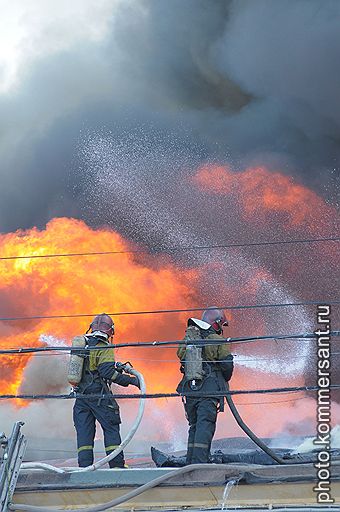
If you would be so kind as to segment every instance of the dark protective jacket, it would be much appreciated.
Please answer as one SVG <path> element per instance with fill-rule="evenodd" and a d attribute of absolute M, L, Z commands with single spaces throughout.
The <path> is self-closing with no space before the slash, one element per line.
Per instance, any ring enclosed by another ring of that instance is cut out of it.
<path fill-rule="evenodd" d="M 185 375 L 183 377 L 176 390 L 185 396 L 184 407 L 189 425 L 186 464 L 209 463 L 210 452 L 212 440 L 215 432 L 217 416 L 218 411 L 223 411 L 224 401 L 223 397 L 215 397 L 213 395 L 222 393 L 226 391 L 226 383 L 231 377 L 233 370 L 233 358 L 231 354 L 229 345 L 221 335 L 217 334 L 212 327 L 201 334 L 205 341 L 198 343 L 203 345 L 202 355 L 204 376 L 201 380 L 189 381 Z M 176 353 L 181 361 L 181 371 L 184 373 L 186 351 L 186 346 L 181 344 Z M 221 344 L 208 345 L 210 341 L 221 340 Z M 200 396 L 200 393 L 211 393 L 211 396 L 205 397 Z"/>
<path fill-rule="evenodd" d="M 120 429 L 121 418 L 118 404 L 112 396 L 98 399 L 89 397 L 83 398 L 76 398 L 73 410 L 73 419 L 77 434 L 78 460 L 79 466 L 86 467 L 93 464 L 94 456 L 93 450 L 96 428 L 95 424 L 97 419 L 103 429 L 104 443 L 106 454 L 110 454 L 121 444 Z M 108 344 L 101 336 L 86 336 L 88 346 L 104 347 L 97 350 L 84 350 L 82 355 L 85 359 L 83 369 L 83 377 L 76 391 L 85 394 L 101 394 L 110 392 L 109 385 L 113 382 L 123 386 L 127 386 L 135 382 L 131 376 L 120 373 L 116 368 L 113 348 L 104 348 Z M 124 467 L 124 454 L 122 451 L 109 462 L 110 467 Z"/>

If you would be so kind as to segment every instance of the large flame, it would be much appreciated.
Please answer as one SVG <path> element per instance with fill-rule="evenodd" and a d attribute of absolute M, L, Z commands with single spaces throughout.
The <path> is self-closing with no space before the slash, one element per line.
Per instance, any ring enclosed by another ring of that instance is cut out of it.
<path fill-rule="evenodd" d="M 262 167 L 249 168 L 242 172 L 233 172 L 230 168 L 214 165 L 207 165 L 199 169 L 194 178 L 195 183 L 202 188 L 206 189 L 213 193 L 227 197 L 232 195 L 237 196 L 242 217 L 248 221 L 261 225 L 267 224 L 271 219 L 275 221 L 278 228 L 296 228 L 301 226 L 311 234 L 318 233 L 323 236 L 331 234 L 336 215 L 334 207 L 327 205 L 324 200 L 311 190 L 300 184 L 295 182 L 293 178 L 278 172 L 271 172 Z"/>
<path fill-rule="evenodd" d="M 195 186 L 205 193 L 214 196 L 216 201 L 224 201 L 220 207 L 224 209 L 226 222 L 230 217 L 229 226 L 237 225 L 238 241 L 254 241 L 325 238 L 338 235 L 340 222 L 339 214 L 335 206 L 329 204 L 315 192 L 299 183 L 292 177 L 279 172 L 270 171 L 263 167 L 248 168 L 242 172 L 236 172 L 227 166 L 205 165 L 199 169 L 192 180 Z M 280 276 L 281 282 L 305 300 L 322 299 L 333 299 L 339 294 L 336 277 L 338 273 L 339 246 L 337 242 L 303 244 L 281 245 L 275 247 L 253 248 L 244 248 L 243 251 L 260 260 L 264 269 L 259 272 L 258 277 L 271 270 L 275 276 Z M 338 310 L 333 310 L 333 324 L 339 321 Z M 261 280 L 255 277 L 252 284 L 256 287 Z"/>
<path fill-rule="evenodd" d="M 171 264 L 157 265 L 157 257 L 152 258 L 152 268 L 139 263 L 132 253 L 115 255 L 5 260 L 1 261 L 3 278 L 0 287 L 2 317 L 19 317 L 87 314 L 137 311 L 180 308 L 186 307 L 192 294 L 187 282 L 190 272 L 182 273 Z M 3 256 L 19 256 L 86 252 L 129 251 L 132 247 L 116 233 L 108 229 L 92 230 L 80 220 L 58 218 L 49 222 L 44 230 L 35 229 L 2 235 L 0 239 L 1 252 Z M 91 318 L 62 318 L 54 319 L 19 320 L 0 323 L 1 347 L 33 346 L 41 345 L 41 336 L 52 336 L 68 343 L 75 334 L 86 332 Z M 116 342 L 130 340 L 176 339 L 181 333 L 181 319 L 163 315 L 129 316 L 116 316 Z M 17 390 L 21 380 L 22 371 L 28 360 L 28 356 L 1 356 L 1 393 L 11 393 Z M 147 359 L 149 352 L 142 354 L 135 349 L 134 356 Z"/>
<path fill-rule="evenodd" d="M 202 279 L 208 274 L 216 278 L 224 269 L 218 255 L 201 264 L 195 259 L 195 268 L 189 269 L 170 257 L 126 253 L 117 255 L 1 260 L 2 280 L 0 284 L 1 317 L 20 317 L 65 315 L 65 318 L 0 321 L 1 347 L 36 346 L 44 344 L 48 336 L 53 336 L 51 343 L 69 343 L 73 336 L 86 331 L 91 318 L 67 318 L 68 315 L 142 311 L 194 307 L 209 303 L 209 296 L 202 294 Z M 233 216 L 241 222 L 250 241 L 265 238 L 301 235 L 308 237 L 331 235 L 338 219 L 335 209 L 313 192 L 280 173 L 272 173 L 263 168 L 256 168 L 236 173 L 226 167 L 206 166 L 198 170 L 193 180 L 194 185 L 210 195 L 218 196 L 229 204 L 226 213 L 232 209 Z M 1 256 L 39 255 L 133 250 L 139 248 L 108 228 L 92 229 L 80 220 L 59 218 L 51 220 L 43 230 L 35 229 L 0 235 Z M 322 288 L 308 289 L 309 275 L 313 276 L 321 262 L 328 269 L 331 261 L 336 262 L 336 247 L 327 245 L 319 255 L 316 247 L 310 247 L 308 253 L 311 257 L 310 266 L 306 268 L 306 251 L 295 247 L 289 258 L 279 259 L 267 251 L 262 258 L 258 258 L 242 289 L 238 285 L 238 276 L 231 276 L 217 286 L 220 304 L 261 301 L 260 294 L 265 286 L 275 288 L 275 275 L 280 275 L 280 283 L 295 291 L 301 299 L 314 298 Z M 130 341 L 170 340 L 182 338 L 188 313 L 181 314 L 125 315 L 115 317 L 116 331 L 115 342 Z M 129 359 L 145 374 L 149 392 L 172 392 L 180 377 L 174 348 L 153 349 L 131 349 L 119 349 L 116 355 L 119 360 Z M 0 393 L 14 393 L 19 390 L 24 369 L 31 356 L 0 356 Z M 240 365 L 235 373 L 232 383 L 233 388 L 255 387 L 276 386 L 285 381 L 283 376 L 266 375 L 261 368 L 246 370 Z M 232 335 L 254 334 L 259 335 L 268 331 L 262 310 L 253 310 L 251 316 L 235 318 L 230 331 Z M 272 405 L 272 429 L 278 431 L 286 419 L 276 412 L 282 410 L 282 405 Z M 262 425 L 257 407 L 248 406 L 245 411 L 245 418 Z M 270 357 L 272 353 L 268 345 L 264 347 L 252 345 L 248 353 Z M 331 273 L 326 278 L 324 289 L 332 290 L 334 280 Z M 304 288 L 293 289 L 299 277 L 305 281 Z M 248 257 L 250 253 L 239 249 L 240 255 Z M 52 387 L 38 389 L 42 393 L 48 392 Z M 300 385 L 304 380 L 301 375 L 295 382 Z M 300 407 L 300 417 L 308 414 Z M 269 433 L 266 424 L 261 431 Z M 287 313 L 282 311 L 280 319 Z"/>

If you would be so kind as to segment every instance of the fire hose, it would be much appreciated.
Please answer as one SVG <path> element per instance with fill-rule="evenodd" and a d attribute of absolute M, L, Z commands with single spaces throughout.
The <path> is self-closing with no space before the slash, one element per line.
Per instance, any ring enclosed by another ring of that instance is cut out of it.
<path fill-rule="evenodd" d="M 245 423 L 242 419 L 234 403 L 230 394 L 226 392 L 226 400 L 231 412 L 235 419 L 237 423 L 240 427 L 253 442 L 268 455 L 279 464 L 286 464 L 287 462 L 279 456 L 265 444 L 262 440 L 257 437 L 254 433 Z M 229 391 L 229 385 L 230 384 L 226 383 L 227 391 Z"/>
<path fill-rule="evenodd" d="M 217 465 L 211 464 L 195 464 L 172 470 L 165 474 L 156 478 L 137 488 L 123 495 L 108 502 L 91 507 L 80 509 L 85 512 L 101 512 L 119 505 L 128 501 L 150 489 L 155 487 L 169 480 L 173 477 L 195 470 L 204 469 L 215 470 L 213 469 L 229 468 L 228 464 Z M 145 404 L 143 398 L 140 400 L 138 416 L 128 434 L 116 450 L 96 463 L 86 468 L 56 468 L 47 464 L 37 463 L 32 465 L 23 463 L 22 468 L 50 469 L 59 473 L 62 472 L 92 471 L 97 469 L 116 456 L 128 443 L 132 438 L 138 427 L 142 418 Z M 291 464 L 293 461 L 285 461 L 279 457 L 257 437 L 243 421 L 236 408 L 233 402 L 230 394 L 226 394 L 227 402 L 234 417 L 238 424 L 251 439 L 267 454 L 280 464 Z M 15 504 L 11 503 L 8 507 L 12 511 L 17 510 L 31 512 L 47 512 L 50 508 L 21 504 Z M 137 371 L 131 368 L 128 372 L 134 375 L 139 379 L 141 394 L 145 394 L 145 384 L 143 376 Z M 52 509 L 56 512 L 61 512 L 65 509 Z M 307 510 L 303 508 L 295 510 Z M 336 461 L 335 464 L 340 463 L 340 461 Z"/>
<path fill-rule="evenodd" d="M 281 465 L 314 463 L 316 461 L 313 459 L 289 459 L 285 460 L 279 456 L 265 444 L 262 440 L 258 438 L 255 434 L 245 423 L 242 419 L 232 399 L 231 395 L 228 392 L 226 395 L 226 400 L 231 411 L 237 423 L 240 427 L 253 442 L 269 456 L 279 464 Z M 333 463 L 339 463 L 340 460 L 336 458 L 337 459 L 332 459 Z M 227 391 L 229 391 L 229 386 L 227 382 Z"/>
<path fill-rule="evenodd" d="M 101 512 L 124 503 L 150 489 L 155 487 L 172 478 L 195 470 L 214 470 L 229 469 L 229 465 L 215 465 L 202 463 L 204 464 L 197 464 L 185 466 L 174 470 L 169 470 L 169 472 L 154 479 L 141 486 L 140 486 L 125 494 L 106 503 L 87 508 L 80 508 L 84 512 Z M 11 510 L 18 510 L 30 512 L 45 512 L 53 510 L 53 512 L 62 512 L 66 509 L 54 509 L 43 507 L 28 505 L 11 503 L 8 508 Z"/>
<path fill-rule="evenodd" d="M 128 444 L 132 439 L 140 424 L 143 416 L 145 405 L 145 399 L 140 397 L 138 413 L 136 418 L 130 430 L 119 446 L 112 452 L 108 455 L 91 465 L 84 468 L 80 468 L 70 467 L 60 468 L 47 464 L 39 462 L 33 463 L 24 463 L 21 465 L 21 469 L 42 469 L 58 473 L 77 472 L 83 472 L 94 471 L 110 461 L 118 455 Z M 143 375 L 129 365 L 125 365 L 125 371 L 130 374 L 136 376 L 139 382 L 140 392 L 142 396 L 146 393 L 146 387 Z"/>
<path fill-rule="evenodd" d="M 80 509 L 84 512 L 102 512 L 126 502 L 138 496 L 146 491 L 155 487 L 173 478 L 183 474 L 197 470 L 214 470 L 229 469 L 231 465 L 227 464 L 218 465 L 201 463 L 203 464 L 194 464 L 171 470 L 165 474 L 150 481 L 134 489 L 123 495 L 108 502 L 94 506 Z M 54 509 L 36 506 L 12 503 L 7 507 L 12 511 L 17 510 L 31 512 L 47 512 L 53 510 L 53 512 L 62 512 L 66 509 Z M 297 512 L 304 512 L 314 510 L 316 511 L 321 509 L 318 507 L 305 507 L 292 507 L 292 511 Z M 236 483 L 241 479 L 240 478 L 232 478 L 226 483 Z M 287 510 L 287 508 L 278 507 L 274 509 L 278 512 L 282 512 Z"/>

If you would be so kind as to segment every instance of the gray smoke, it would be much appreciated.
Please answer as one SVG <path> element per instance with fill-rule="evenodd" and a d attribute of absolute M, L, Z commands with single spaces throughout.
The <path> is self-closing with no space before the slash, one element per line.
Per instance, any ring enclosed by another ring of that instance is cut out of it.
<path fill-rule="evenodd" d="M 50 4 L 56 15 L 36 44 L 44 50 L 37 58 L 27 60 L 14 87 L 0 94 L 0 146 L 1 178 L 0 232 L 35 226 L 41 227 L 54 216 L 76 216 L 95 226 L 109 225 L 130 239 L 141 242 L 157 251 L 165 251 L 170 246 L 200 245 L 230 241 L 284 238 L 284 225 L 277 222 L 272 232 L 256 233 L 237 217 L 237 198 L 210 197 L 190 186 L 190 180 L 200 165 L 207 163 L 225 164 L 240 172 L 247 166 L 262 164 L 290 175 L 336 204 L 338 191 L 340 148 L 339 64 L 340 40 L 339 22 L 340 4 L 339 0 L 156 0 L 84 0 L 78 1 L 30 0 L 30 6 Z M 257 302 L 292 302 L 301 297 L 308 299 L 337 297 L 335 274 L 328 256 L 328 265 L 321 264 L 322 255 L 314 247 L 288 246 L 277 251 L 204 253 L 175 257 L 185 266 L 204 264 L 208 278 L 202 284 L 202 295 L 221 305 L 220 283 L 238 290 L 239 303 L 250 303 L 247 282 L 261 266 L 269 270 L 260 280 Z M 284 311 L 254 312 L 250 323 L 246 312 L 235 313 L 233 319 L 238 335 L 247 335 L 252 324 L 255 333 L 265 319 L 268 330 L 287 332 L 312 329 L 314 309 Z M 43 428 L 44 435 L 74 436 L 72 423 L 61 418 L 71 418 L 71 402 L 35 402 L 21 411 L 33 434 Z M 29 393 L 65 391 L 65 367 L 61 356 L 49 359 L 37 357 L 26 367 L 21 391 Z M 261 362 L 262 353 L 244 347 L 237 356 L 241 367 L 263 369 L 275 373 L 304 370 L 307 363 L 306 345 L 288 344 L 277 347 L 275 355 L 283 364 Z M 181 443 L 186 435 L 178 435 L 179 404 L 175 404 L 166 429 L 175 444 Z M 19 295 L 14 305 L 3 297 L 3 317 L 23 313 Z M 160 412 L 155 406 L 146 416 L 146 430 L 149 434 L 159 422 Z M 7 431 L 18 416 L 17 411 L 2 406 L 0 413 L 8 422 Z M 81 31 L 91 17 L 95 26 L 98 17 L 98 35 L 93 37 Z M 274 407 L 264 428 L 270 433 L 278 412 Z M 127 403 L 123 407 L 124 429 L 133 416 Z M 221 434 L 234 433 L 228 417 L 220 427 Z M 294 259 L 303 265 L 290 264 L 289 250 L 294 251 Z M 221 263 L 218 274 L 210 265 L 212 261 Z M 28 7 L 22 2 L 22 19 L 26 19 Z M 73 6 L 71 15 L 64 17 L 68 4 Z M 302 408 L 295 413 L 298 419 L 305 417 Z M 226 304 L 233 302 L 226 294 L 222 297 Z M 29 38 L 25 42 L 29 51 L 32 42 Z M 187 428 L 183 415 L 181 429 Z M 37 33 L 35 25 L 30 37 Z M 36 299 L 29 307 L 36 308 Z"/>
<path fill-rule="evenodd" d="M 7 231 L 20 227 L 41 226 L 55 215 L 71 215 L 81 217 L 95 225 L 102 223 L 96 212 L 84 211 L 83 198 L 91 187 L 87 175 L 82 177 L 83 160 L 75 148 L 82 143 L 83 133 L 105 129 L 113 134 L 115 140 L 123 140 L 128 153 L 142 129 L 152 151 L 177 162 L 181 178 L 202 162 L 219 161 L 240 170 L 250 163 L 264 163 L 271 168 L 292 174 L 331 200 L 335 200 L 339 165 L 340 110 L 337 99 L 340 82 L 338 61 L 340 42 L 339 23 L 340 3 L 332 0 L 258 1 L 197 0 L 129 1 L 97 4 L 96 13 L 105 8 L 106 33 L 101 37 L 78 37 L 70 44 L 53 44 L 53 52 L 43 54 L 25 67 L 16 86 L 0 96 L 2 198 L 0 204 L 0 230 Z M 63 43 L 65 18 L 55 18 L 49 37 L 54 41 L 58 32 Z M 175 168 L 171 175 L 164 176 L 171 196 L 179 176 Z M 151 166 L 149 177 L 162 174 L 163 169 Z M 139 154 L 132 151 L 133 165 L 137 169 Z M 77 27 L 76 8 L 70 26 Z M 120 222 L 111 220 L 111 224 L 124 231 Z M 174 144 L 174 132 L 180 142 Z M 66 9 L 62 1 L 58 9 Z M 92 0 L 81 4 L 90 6 Z"/>

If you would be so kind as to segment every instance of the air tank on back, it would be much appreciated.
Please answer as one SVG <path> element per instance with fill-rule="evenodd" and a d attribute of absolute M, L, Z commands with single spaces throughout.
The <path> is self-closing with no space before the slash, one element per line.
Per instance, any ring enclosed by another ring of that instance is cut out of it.
<path fill-rule="evenodd" d="M 78 351 L 73 352 L 71 351 L 69 362 L 68 371 L 68 382 L 74 387 L 78 385 L 82 379 L 82 375 L 84 363 L 84 357 L 80 356 Z M 86 344 L 87 344 L 85 336 L 78 336 L 73 337 L 72 344 L 72 348 L 85 348 Z"/>

